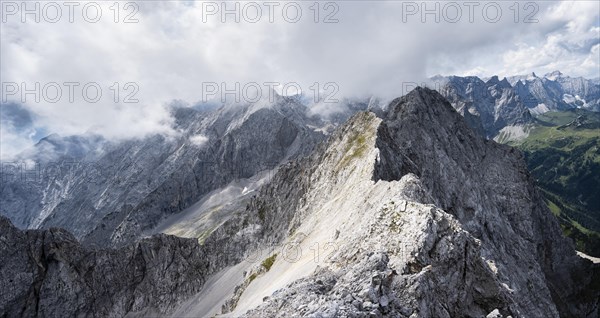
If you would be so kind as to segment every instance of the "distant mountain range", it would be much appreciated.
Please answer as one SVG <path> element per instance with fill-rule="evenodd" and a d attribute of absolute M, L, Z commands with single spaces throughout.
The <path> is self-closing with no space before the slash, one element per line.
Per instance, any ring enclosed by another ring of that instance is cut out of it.
<path fill-rule="evenodd" d="M 600 83 L 596 80 L 591 80 L 580 77 L 569 77 L 558 71 L 539 77 L 534 73 L 528 75 L 516 76 L 500 79 L 496 75 L 486 80 L 473 76 L 464 77 L 454 76 L 434 76 L 427 85 L 437 90 L 448 99 L 457 111 L 464 116 L 471 128 L 489 138 L 502 137 L 506 140 L 524 138 L 528 133 L 528 125 L 533 123 L 532 115 L 542 114 L 549 111 L 559 111 L 573 109 L 582 109 L 596 112 L 600 112 Z"/>

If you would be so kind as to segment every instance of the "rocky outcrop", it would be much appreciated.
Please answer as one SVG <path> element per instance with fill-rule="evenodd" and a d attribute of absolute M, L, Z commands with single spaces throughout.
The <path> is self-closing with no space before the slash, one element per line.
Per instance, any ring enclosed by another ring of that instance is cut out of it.
<path fill-rule="evenodd" d="M 400 201 L 389 202 L 369 217 L 368 228 L 373 234 L 369 237 L 349 233 L 339 239 L 339 250 L 331 260 L 331 265 L 317 268 L 311 276 L 295 281 L 285 288 L 276 291 L 265 303 L 246 313 L 247 317 L 261 316 L 282 317 L 297 315 L 301 316 L 376 317 L 388 315 L 398 317 L 482 317 L 495 308 L 501 308 L 505 313 L 510 303 L 510 295 L 496 279 L 493 271 L 483 259 L 480 250 L 480 242 L 464 231 L 453 217 L 435 207 Z"/>
<path fill-rule="evenodd" d="M 175 307 L 182 300 L 199 291 L 209 273 L 204 253 L 195 240 L 163 235 L 153 237 L 117 250 L 92 250 L 82 247 L 71 234 L 61 229 L 35 230 L 21 231 L 14 227 L 7 218 L 0 217 L 0 286 L 0 317 L 36 317 L 123 316 L 128 313 L 143 311 L 147 313 L 164 313 Z"/>

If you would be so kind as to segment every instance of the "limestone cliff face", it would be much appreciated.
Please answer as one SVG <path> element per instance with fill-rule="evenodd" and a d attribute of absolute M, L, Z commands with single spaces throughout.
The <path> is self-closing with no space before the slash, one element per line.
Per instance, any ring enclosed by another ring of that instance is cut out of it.
<path fill-rule="evenodd" d="M 561 236 L 559 227 L 535 188 L 519 152 L 476 135 L 443 97 L 435 91 L 420 88 L 392 102 L 382 118 L 370 113 L 358 113 L 322 143 L 307 157 L 284 164 L 244 209 L 234 213 L 199 245 L 196 241 L 164 236 L 154 237 L 118 250 L 86 251 L 63 231 L 32 232 L 2 231 L 2 258 L 21 272 L 2 269 L 1 284 L 6 285 L 14 276 L 22 279 L 0 295 L 0 316 L 7 311 L 9 317 L 29 309 L 34 314 L 60 311 L 67 304 L 90 314 L 97 312 L 109 315 L 171 313 L 177 316 L 227 314 L 224 316 L 271 317 L 307 316 L 313 317 L 598 317 L 598 267 L 576 256 L 572 244 Z M 27 252 L 52 233 L 68 236 L 66 248 L 57 248 L 61 253 Z M 216 310 L 206 310 L 204 299 L 208 292 L 225 295 Z M 236 286 L 222 286 L 220 278 L 232 268 L 239 268 Z M 94 273 L 123 278 L 95 284 Z M 60 255 L 43 264 L 36 255 Z M 66 293 L 64 297 L 77 303 L 57 301 L 55 295 Z M 41 293 L 39 286 L 52 286 L 54 293 Z M 133 280 L 140 265 L 145 279 Z M 112 287 L 109 301 L 101 301 Z M 164 282 L 158 273 L 165 273 Z"/>

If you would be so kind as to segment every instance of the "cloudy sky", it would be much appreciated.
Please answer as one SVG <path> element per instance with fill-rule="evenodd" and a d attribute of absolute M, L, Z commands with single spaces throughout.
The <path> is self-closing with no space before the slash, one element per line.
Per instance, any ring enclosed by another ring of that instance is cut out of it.
<path fill-rule="evenodd" d="M 140 137 L 150 133 L 173 133 L 166 105 L 176 99 L 193 105 L 207 96 L 208 89 L 224 85 L 228 88 L 256 83 L 262 86 L 295 83 L 306 93 L 318 91 L 325 95 L 335 92 L 337 97 L 366 95 L 395 96 L 404 93 L 404 88 L 437 74 L 450 75 L 507 76 L 534 72 L 544 74 L 557 69 L 570 76 L 600 77 L 600 1 L 549 1 L 521 2 L 515 7 L 514 1 L 474 2 L 331 1 L 314 5 L 314 1 L 278 2 L 225 2 L 176 1 L 116 2 L 112 1 L 78 2 L 72 7 L 39 2 L 39 14 L 23 14 L 21 2 L 2 1 L 1 48 L 2 116 L 0 157 L 4 160 L 51 132 L 67 135 L 93 132 L 112 138 Z M 23 89 L 35 90 L 36 85 L 40 86 L 40 102 L 35 100 L 35 94 L 21 95 Z M 35 10 L 35 1 L 26 8 Z"/>

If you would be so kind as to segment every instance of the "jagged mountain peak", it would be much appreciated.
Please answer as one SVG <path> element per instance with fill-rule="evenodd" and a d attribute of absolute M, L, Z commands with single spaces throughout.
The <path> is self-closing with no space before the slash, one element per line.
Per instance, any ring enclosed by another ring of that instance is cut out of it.
<path fill-rule="evenodd" d="M 428 113 L 432 112 L 436 114 L 439 108 L 433 105 L 441 104 L 444 105 L 443 111 L 448 112 L 454 112 L 453 108 L 448 102 L 438 91 L 425 87 L 418 87 L 405 95 L 393 100 L 388 108 L 388 117 L 390 114 L 409 113 L 417 113 L 423 111 Z"/>
<path fill-rule="evenodd" d="M 430 131 L 434 133 L 438 130 L 449 125 L 453 126 L 457 123 L 463 124 L 463 120 L 448 101 L 437 91 L 424 87 L 418 87 L 406 95 L 396 99 L 391 102 L 386 117 L 386 123 L 394 125 L 412 124 L 421 125 L 428 127 L 432 127 Z"/>
<path fill-rule="evenodd" d="M 38 143 L 43 142 L 56 143 L 60 141 L 61 137 L 60 135 L 56 133 L 53 133 L 49 135 L 40 139 L 38 142 Z"/>
<path fill-rule="evenodd" d="M 81 135 L 61 136 L 55 133 L 42 138 L 33 146 L 23 151 L 15 156 L 16 161 L 30 161 L 44 166 L 67 161 L 80 160 L 93 161 L 104 152 L 105 148 L 110 144 L 110 141 L 99 135 L 87 132 Z"/>
<path fill-rule="evenodd" d="M 545 77 L 540 77 L 534 73 L 527 75 L 513 76 L 501 80 L 497 77 L 493 77 L 482 86 L 478 81 L 467 78 L 452 78 L 438 89 L 451 103 L 456 110 L 465 117 L 470 127 L 477 131 L 483 131 L 482 135 L 491 139 L 507 141 L 512 140 L 518 141 L 527 137 L 535 123 L 534 116 L 550 111 L 559 111 L 577 108 L 582 108 L 593 111 L 598 111 L 600 106 L 600 86 L 592 81 L 580 77 L 572 78 L 557 71 Z"/>
<path fill-rule="evenodd" d="M 500 81 L 498 76 L 496 75 L 493 76 L 489 79 L 486 81 L 486 84 L 490 85 L 494 85 L 499 83 Z"/>
<path fill-rule="evenodd" d="M 453 75 L 446 77 L 451 80 L 457 80 L 478 81 L 483 81 L 482 79 L 477 76 L 472 75 L 468 76 L 460 76 Z"/>
<path fill-rule="evenodd" d="M 495 85 L 502 89 L 507 89 L 512 87 L 510 83 L 508 81 L 506 77 L 504 77 L 501 81 L 498 76 L 495 75 L 486 82 L 486 85 L 491 86 Z"/>

